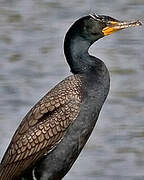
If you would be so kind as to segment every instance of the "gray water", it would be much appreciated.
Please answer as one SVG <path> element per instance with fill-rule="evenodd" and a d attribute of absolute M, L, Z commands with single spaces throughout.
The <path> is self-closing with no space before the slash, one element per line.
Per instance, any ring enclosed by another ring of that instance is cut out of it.
<path fill-rule="evenodd" d="M 31 107 L 56 84 L 70 74 L 69 69 L 63 54 L 63 40 L 66 32 L 73 21 L 82 16 L 94 12 L 111 16 L 123 20 L 129 20 L 138 18 L 144 16 L 144 0 L 71 0 L 73 1 L 64 0 L 0 0 L 0 159 L 4 153 L 14 132 L 22 119 Z M 144 50 L 144 27 L 139 27 L 121 31 L 100 40 L 90 49 L 90 52 L 104 61 L 109 69 L 111 77 L 111 89 L 106 102 L 103 107 L 97 124 L 87 144 L 71 170 L 64 179 L 69 180 L 144 180 Z"/>

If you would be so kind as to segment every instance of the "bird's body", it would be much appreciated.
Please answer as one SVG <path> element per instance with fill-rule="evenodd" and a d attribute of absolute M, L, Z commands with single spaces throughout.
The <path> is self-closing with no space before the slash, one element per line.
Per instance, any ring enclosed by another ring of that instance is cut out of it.
<path fill-rule="evenodd" d="M 80 19 L 74 23 L 68 32 L 65 39 L 64 47 L 66 58 L 73 74 L 62 81 L 57 85 L 34 106 L 22 121 L 13 138 L 5 154 L 1 163 L 0 174 L 0 180 L 20 180 L 24 177 L 24 180 L 32 180 L 32 171 L 34 168 L 34 173 L 37 179 L 42 180 L 59 180 L 63 178 L 75 161 L 89 137 L 94 127 L 99 115 L 100 111 L 109 91 L 109 73 L 104 63 L 99 59 L 88 54 L 89 47 L 98 39 L 109 33 L 109 30 L 105 29 L 107 26 L 107 21 L 114 21 L 112 18 L 104 16 L 95 17 L 93 16 L 87 16 Z M 104 19 L 108 20 L 104 22 Z"/>

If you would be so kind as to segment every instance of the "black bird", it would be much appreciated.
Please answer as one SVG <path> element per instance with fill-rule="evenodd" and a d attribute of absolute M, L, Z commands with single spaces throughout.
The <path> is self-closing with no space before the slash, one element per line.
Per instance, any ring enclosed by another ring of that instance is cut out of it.
<path fill-rule="evenodd" d="M 141 25 L 141 22 L 137 21 L 126 22 L 117 20 L 108 16 L 100 15 L 91 15 L 80 18 L 76 21 L 67 32 L 64 43 L 64 50 L 67 61 L 73 74 L 62 81 L 47 93 L 28 113 L 24 118 L 14 135 L 2 160 L 0 170 L 0 180 L 29 180 L 35 178 L 43 180 L 58 180 L 62 179 L 72 166 L 88 139 L 95 125 L 102 107 L 109 91 L 110 82 L 109 73 L 103 61 L 89 54 L 88 51 L 89 47 L 96 41 L 101 38 L 114 32 L 128 27 Z"/>

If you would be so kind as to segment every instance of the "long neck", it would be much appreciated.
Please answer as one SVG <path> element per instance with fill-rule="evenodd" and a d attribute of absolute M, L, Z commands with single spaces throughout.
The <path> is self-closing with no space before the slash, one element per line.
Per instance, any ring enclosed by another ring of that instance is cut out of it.
<path fill-rule="evenodd" d="M 74 36 L 72 37 L 66 36 L 64 44 L 64 50 L 67 61 L 71 69 L 71 70 L 74 74 L 81 73 L 83 72 L 86 67 L 86 62 L 88 62 L 83 60 L 86 58 L 87 58 L 89 62 L 90 57 L 88 53 L 88 50 L 90 46 L 89 42 L 85 41 L 80 37 L 78 36 Z"/>
<path fill-rule="evenodd" d="M 68 32 L 66 35 L 64 43 L 64 52 L 68 63 L 71 69 L 71 72 L 75 74 L 81 73 L 85 73 L 94 70 L 92 69 L 96 69 L 97 63 L 101 61 L 97 58 L 96 57 L 94 61 L 94 57 L 90 56 L 88 52 L 89 47 L 91 46 L 92 42 L 91 42 L 78 34 L 79 33 L 71 33 L 71 31 L 68 31 Z"/>

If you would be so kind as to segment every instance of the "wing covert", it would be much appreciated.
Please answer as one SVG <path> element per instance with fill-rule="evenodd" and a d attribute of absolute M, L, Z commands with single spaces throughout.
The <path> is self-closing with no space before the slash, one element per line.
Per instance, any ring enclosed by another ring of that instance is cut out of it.
<path fill-rule="evenodd" d="M 12 174 L 20 172 L 20 167 L 23 166 L 26 168 L 30 166 L 31 163 L 36 161 L 40 157 L 44 154 L 47 153 L 55 147 L 57 143 L 59 143 L 63 137 L 67 129 L 71 123 L 75 120 L 79 113 L 81 101 L 82 101 L 81 88 L 82 83 L 80 78 L 78 75 L 74 75 L 68 77 L 56 86 L 39 101 L 30 111 L 25 117 L 21 123 L 18 129 L 13 137 L 11 142 L 6 152 L 2 161 L 2 166 L 7 170 L 3 174 L 8 172 Z M 13 165 L 13 168 L 10 166 Z M 8 167 L 10 167 L 10 171 Z M 22 162 L 24 163 L 19 163 Z"/>

